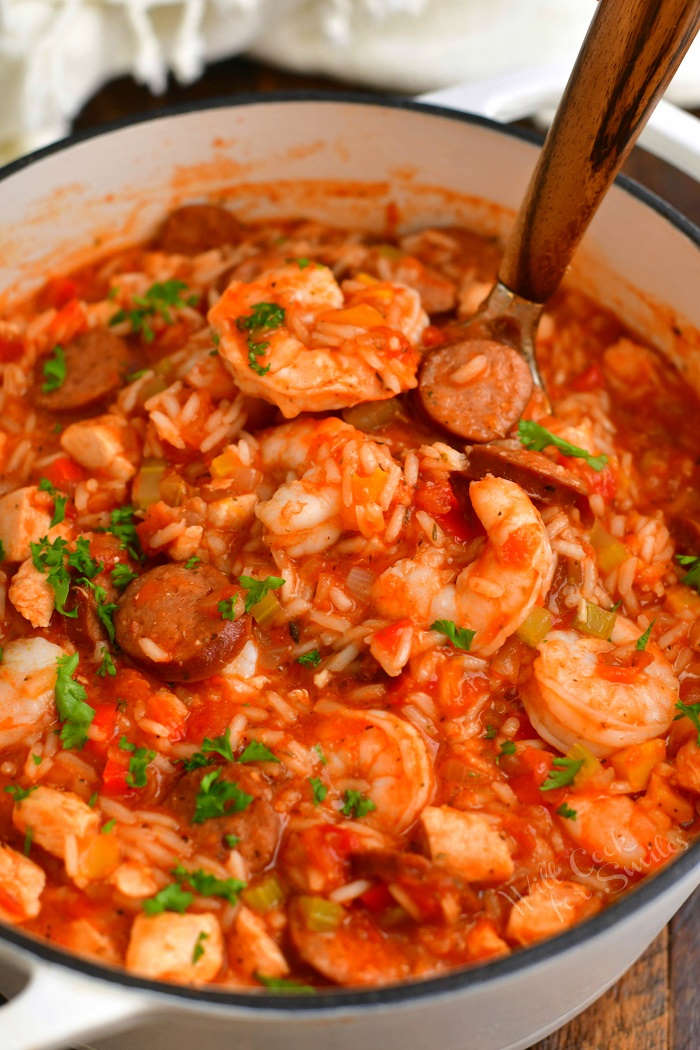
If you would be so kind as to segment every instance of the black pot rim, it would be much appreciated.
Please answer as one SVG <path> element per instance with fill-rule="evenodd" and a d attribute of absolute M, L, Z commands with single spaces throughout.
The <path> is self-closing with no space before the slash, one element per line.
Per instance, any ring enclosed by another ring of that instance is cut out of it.
<path fill-rule="evenodd" d="M 0 922 L 0 939 L 46 961 L 119 986 L 155 993 L 161 1004 L 184 1007 L 188 1004 L 237 1008 L 236 1013 L 277 1015 L 347 1013 L 411 1003 L 457 993 L 503 979 L 576 949 L 580 944 L 602 934 L 640 909 L 646 907 L 700 865 L 700 840 L 654 876 L 650 876 L 598 914 L 559 935 L 496 960 L 424 980 L 362 990 L 321 990 L 313 996 L 252 991 L 243 993 L 193 987 L 143 979 L 116 968 L 86 960 Z M 46 157 L 70 147 L 134 125 L 199 111 L 228 107 L 303 102 L 334 104 L 345 103 L 418 112 L 477 126 L 539 146 L 544 137 L 528 130 L 502 125 L 488 118 L 402 98 L 378 97 L 357 92 L 294 91 L 265 94 L 246 94 L 200 100 L 114 121 L 99 128 L 74 134 L 19 158 L 0 169 L 0 183 Z M 695 244 L 700 246 L 700 228 L 666 201 L 628 177 L 619 174 L 615 184 L 662 216 Z"/>

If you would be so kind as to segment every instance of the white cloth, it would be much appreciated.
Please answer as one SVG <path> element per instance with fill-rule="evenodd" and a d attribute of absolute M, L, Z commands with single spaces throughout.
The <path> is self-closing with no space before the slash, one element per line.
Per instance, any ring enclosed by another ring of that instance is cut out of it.
<path fill-rule="evenodd" d="M 594 8 L 594 0 L 0 0 L 0 162 L 66 134 L 72 116 L 99 86 L 111 77 L 129 72 L 155 92 L 162 91 L 168 70 L 185 83 L 200 75 L 204 63 L 247 49 L 271 63 L 297 70 L 333 74 L 352 81 L 407 92 L 427 90 L 458 81 L 475 80 L 558 61 L 572 61 Z M 700 104 L 700 42 L 696 41 L 673 84 L 668 97 L 683 104 Z"/>

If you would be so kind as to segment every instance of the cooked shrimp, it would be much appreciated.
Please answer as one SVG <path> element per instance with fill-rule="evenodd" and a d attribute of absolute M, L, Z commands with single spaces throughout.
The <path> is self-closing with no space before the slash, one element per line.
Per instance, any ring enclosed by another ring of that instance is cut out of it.
<path fill-rule="evenodd" d="M 321 703 L 315 708 L 320 715 L 316 737 L 327 759 L 325 775 L 329 788 L 326 804 L 338 808 L 338 802 L 347 803 L 347 792 L 357 792 L 376 807 L 362 817 L 362 822 L 384 831 L 400 833 L 411 825 L 431 799 L 434 791 L 434 776 L 433 765 L 422 737 L 410 723 L 388 712 L 347 708 L 329 703 Z"/>
<path fill-rule="evenodd" d="M 409 976 L 410 968 L 408 961 L 400 947 L 385 936 L 368 917 L 359 912 L 351 913 L 341 920 L 335 929 L 323 931 L 311 928 L 306 920 L 305 903 L 315 898 L 299 898 L 292 903 L 289 914 L 289 929 L 293 943 L 302 958 L 328 979 L 342 985 L 371 985 L 397 982 Z"/>
<path fill-rule="evenodd" d="M 676 852 L 676 845 L 651 818 L 649 812 L 638 802 L 624 795 L 616 796 L 605 795 L 589 797 L 576 793 L 568 796 L 567 803 L 577 816 L 562 821 L 569 835 L 585 849 L 596 865 L 607 864 L 629 871 L 641 872 L 657 866 Z"/>
<path fill-rule="evenodd" d="M 267 531 L 266 539 L 270 546 L 285 548 L 292 557 L 316 553 L 331 546 L 345 530 L 360 531 L 366 538 L 384 532 L 388 514 L 396 501 L 402 476 L 401 469 L 386 447 L 375 442 L 362 432 L 334 417 L 319 421 L 297 421 L 278 428 L 261 443 L 261 455 L 267 471 L 275 468 L 300 475 L 280 485 L 270 499 L 258 504 L 255 512 Z"/>
<path fill-rule="evenodd" d="M 57 671 L 56 660 L 64 653 L 60 647 L 40 637 L 13 640 L 5 647 L 0 672 L 0 750 L 22 741 L 26 742 L 29 736 L 46 728 L 55 717 L 54 692 Z"/>
<path fill-rule="evenodd" d="M 428 321 L 416 292 L 400 284 L 373 282 L 345 298 L 330 269 L 315 262 L 303 267 L 295 263 L 266 271 L 250 283 L 233 280 L 209 314 L 209 321 L 220 336 L 220 351 L 242 392 L 276 403 L 284 415 L 291 418 L 304 411 L 324 411 L 350 406 L 365 401 L 383 400 L 416 386 L 417 344 Z"/>
<path fill-rule="evenodd" d="M 523 694 L 523 700 L 529 717 L 537 732 L 553 746 L 565 753 L 574 743 L 584 743 L 595 756 L 603 757 L 623 748 L 651 739 L 665 733 L 673 720 L 679 695 L 679 685 L 673 670 L 656 644 L 650 642 L 644 652 L 570 630 L 550 632 L 539 646 L 531 680 Z"/>
<path fill-rule="evenodd" d="M 471 502 L 486 531 L 487 541 L 482 553 L 456 576 L 439 549 L 422 549 L 414 559 L 401 559 L 378 578 L 373 589 L 373 598 L 381 615 L 393 618 L 405 617 L 407 609 L 415 621 L 427 627 L 435 620 L 444 618 L 475 631 L 470 650 L 483 655 L 491 655 L 520 627 L 533 607 L 546 596 L 551 583 L 555 561 L 541 516 L 523 490 L 510 480 L 489 476 L 471 483 L 469 491 Z"/>

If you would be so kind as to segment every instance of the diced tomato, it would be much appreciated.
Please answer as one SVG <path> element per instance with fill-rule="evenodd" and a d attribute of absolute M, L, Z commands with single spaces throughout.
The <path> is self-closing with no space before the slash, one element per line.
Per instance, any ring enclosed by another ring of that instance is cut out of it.
<path fill-rule="evenodd" d="M 432 516 L 445 516 L 458 508 L 458 500 L 449 481 L 427 478 L 420 481 L 415 493 L 415 504 L 419 509 L 423 509 Z"/>
<path fill-rule="evenodd" d="M 133 797 L 136 793 L 128 784 L 126 779 L 129 768 L 128 757 L 120 757 L 111 756 L 108 758 L 102 774 L 104 793 L 110 795 L 119 795 L 125 797 Z"/>
<path fill-rule="evenodd" d="M 76 299 L 71 299 L 58 310 L 49 327 L 50 336 L 54 343 L 59 344 L 68 342 L 87 328 L 87 323 L 85 313 L 81 303 Z"/>
<path fill-rule="evenodd" d="M 0 336 L 0 363 L 7 363 L 16 361 L 20 359 L 24 352 L 24 342 L 20 339 Z"/>
<path fill-rule="evenodd" d="M 44 474 L 56 488 L 62 491 L 70 490 L 73 486 L 85 479 L 86 474 L 82 467 L 71 458 L 67 456 L 61 456 L 51 462 L 46 468 Z"/>
<path fill-rule="evenodd" d="M 473 515 L 467 516 L 460 507 L 456 507 L 445 514 L 438 514 L 434 516 L 436 521 L 443 531 L 454 539 L 464 542 L 468 542 L 482 534 L 483 529 Z"/>
<path fill-rule="evenodd" d="M 59 309 L 71 300 L 79 297 L 78 285 L 77 281 L 72 278 L 64 276 L 49 278 L 42 290 L 40 296 L 41 304 L 46 308 L 52 307 Z"/>
<path fill-rule="evenodd" d="M 386 231 L 389 236 L 393 236 L 400 220 L 400 214 L 398 206 L 394 201 L 390 201 L 385 208 L 385 213 Z"/>
<path fill-rule="evenodd" d="M 524 771 L 509 777 L 509 785 L 517 796 L 520 803 L 525 805 L 542 804 L 545 800 L 540 791 L 541 786 L 547 778 L 552 765 L 553 755 L 537 748 L 527 748 L 518 754 L 518 763 L 522 770 L 524 766 Z"/>
<path fill-rule="evenodd" d="M 423 346 L 427 348 L 433 348 L 443 345 L 446 341 L 447 337 L 443 330 L 433 325 L 428 325 L 423 332 L 422 339 Z"/>
<path fill-rule="evenodd" d="M 360 894 L 359 899 L 368 910 L 375 913 L 382 911 L 389 906 L 395 903 L 394 899 L 384 883 L 377 883 L 367 889 L 364 893 Z"/>
<path fill-rule="evenodd" d="M 590 367 L 572 379 L 570 384 L 573 389 L 580 392 L 591 391 L 604 385 L 604 375 L 599 363 L 593 363 Z"/>
<path fill-rule="evenodd" d="M 407 619 L 398 620 L 375 632 L 373 636 L 373 641 L 383 649 L 390 650 L 395 646 L 402 631 L 408 627 L 412 627 L 411 620 Z"/>
<path fill-rule="evenodd" d="M 353 835 L 343 828 L 333 824 L 319 824 L 304 829 L 289 838 L 286 849 L 286 859 L 298 870 L 312 869 L 322 877 L 324 893 L 345 883 L 349 877 L 349 857 L 354 845 Z"/>
<path fill-rule="evenodd" d="M 116 725 L 117 713 L 116 704 L 106 702 L 95 704 L 95 714 L 90 727 L 99 731 L 106 747 L 114 734 L 114 730 Z M 90 741 L 94 744 L 97 741 Z"/>
<path fill-rule="evenodd" d="M 146 511 L 144 518 L 136 527 L 136 531 L 144 551 L 148 548 L 151 537 L 158 531 L 172 522 L 172 512 L 164 503 L 159 501 L 150 505 Z"/>
<path fill-rule="evenodd" d="M 213 675 L 199 693 L 195 684 L 192 688 L 194 696 L 190 705 L 190 714 L 184 727 L 186 739 L 199 745 L 205 736 L 212 737 L 221 735 L 239 710 L 240 702 L 229 695 L 222 679 Z"/>

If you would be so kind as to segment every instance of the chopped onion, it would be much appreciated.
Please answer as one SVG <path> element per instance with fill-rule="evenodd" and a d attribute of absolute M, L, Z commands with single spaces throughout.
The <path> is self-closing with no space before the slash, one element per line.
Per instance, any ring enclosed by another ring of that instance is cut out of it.
<path fill-rule="evenodd" d="M 356 597 L 362 599 L 366 599 L 370 597 L 372 586 L 375 578 L 372 572 L 358 566 L 351 568 L 346 579 L 346 588 Z"/>

